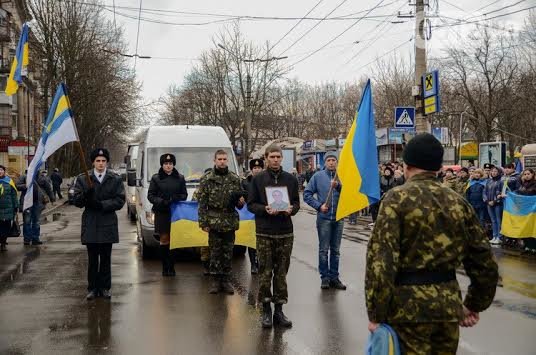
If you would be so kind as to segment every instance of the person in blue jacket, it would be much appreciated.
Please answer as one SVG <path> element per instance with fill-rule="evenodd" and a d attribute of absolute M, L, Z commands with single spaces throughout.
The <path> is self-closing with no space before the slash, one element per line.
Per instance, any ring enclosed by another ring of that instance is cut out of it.
<path fill-rule="evenodd" d="M 487 180 L 483 178 L 484 174 L 483 170 L 479 169 L 475 169 L 472 173 L 468 186 L 465 191 L 465 195 L 467 200 L 471 205 L 474 209 L 478 217 L 482 227 L 485 227 L 486 218 L 487 214 L 487 208 L 486 204 L 483 199 L 483 192 L 485 188 Z"/>
<path fill-rule="evenodd" d="M 502 192 L 504 184 L 502 180 L 502 170 L 498 167 L 493 166 L 490 172 L 490 176 L 483 191 L 483 199 L 487 206 L 488 211 L 492 224 L 493 237 L 490 243 L 493 244 L 501 244 L 501 237 L 500 232 L 502 220 L 503 204 Z"/>
<path fill-rule="evenodd" d="M 324 158 L 325 165 L 325 169 L 314 174 L 308 184 L 304 192 L 304 201 L 313 208 L 318 211 L 316 224 L 318 233 L 319 243 L 319 271 L 321 278 L 321 288 L 326 289 L 333 288 L 341 290 L 346 290 L 346 286 L 340 281 L 339 272 L 340 247 L 344 223 L 344 220 L 336 221 L 336 214 L 340 191 L 342 186 L 336 177 L 336 171 L 338 159 L 335 152 L 327 152 Z"/>

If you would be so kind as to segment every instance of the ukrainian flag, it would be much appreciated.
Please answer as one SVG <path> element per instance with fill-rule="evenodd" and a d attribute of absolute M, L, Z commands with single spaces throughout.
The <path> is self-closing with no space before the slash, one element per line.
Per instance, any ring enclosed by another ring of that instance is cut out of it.
<path fill-rule="evenodd" d="M 172 205 L 170 249 L 193 247 L 199 247 L 208 246 L 208 233 L 204 232 L 199 226 L 198 221 L 198 202 L 190 201 L 184 201 Z M 247 205 L 240 210 L 237 209 L 240 219 L 239 231 L 236 231 L 235 245 L 241 245 L 256 249 L 255 226 L 255 219 L 253 214 L 247 210 Z"/>
<path fill-rule="evenodd" d="M 536 238 L 536 196 L 526 196 L 508 192 L 504 204 L 501 230 L 501 234 L 511 238 Z"/>
<path fill-rule="evenodd" d="M 361 101 L 357 110 L 356 115 L 341 152 L 337 171 L 342 187 L 337 208 L 336 219 L 339 220 L 350 214 L 360 210 L 380 200 L 380 193 L 378 163 L 372 95 L 370 80 L 368 81 L 362 95 Z"/>
<path fill-rule="evenodd" d="M 4 182 L 9 185 L 17 192 L 18 192 L 15 182 L 7 175 L 3 177 L 5 178 L 0 179 L 0 182 Z M 0 195 L 3 194 L 3 190 L 2 189 L 2 193 L 0 193 Z M 3 189 L 3 185 L 2 188 Z"/>
<path fill-rule="evenodd" d="M 27 67 L 29 63 L 29 48 L 28 44 L 29 32 L 29 27 L 27 23 L 24 23 L 22 29 L 20 38 L 17 46 L 16 53 L 7 82 L 5 91 L 6 95 L 10 96 L 16 93 L 18 89 L 18 85 L 22 83 L 22 76 L 26 75 Z"/>

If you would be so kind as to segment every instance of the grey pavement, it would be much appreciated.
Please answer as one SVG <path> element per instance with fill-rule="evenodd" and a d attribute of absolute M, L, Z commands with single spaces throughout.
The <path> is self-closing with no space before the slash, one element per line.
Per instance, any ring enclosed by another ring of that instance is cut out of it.
<path fill-rule="evenodd" d="M 60 217 L 42 225 L 44 245 L 35 249 L 35 255 L 27 259 L 14 279 L 0 284 L 0 354 L 257 354 L 348 354 L 363 353 L 368 332 L 363 290 L 366 242 L 366 227 L 347 227 L 341 247 L 341 277 L 348 286 L 348 291 L 321 290 L 317 266 L 317 241 L 314 213 L 306 208 L 295 217 L 295 240 L 289 276 L 289 303 L 284 309 L 295 326 L 288 330 L 263 330 L 259 324 L 259 310 L 255 303 L 256 277 L 250 275 L 248 257 L 237 257 L 233 264 L 233 283 L 237 291 L 234 296 L 208 295 L 208 279 L 203 276 L 200 262 L 184 252 L 176 265 L 177 277 L 162 279 L 159 260 L 142 260 L 138 252 L 134 225 L 128 222 L 125 210 L 119 212 L 121 242 L 114 246 L 112 258 L 113 300 L 86 302 L 86 252 L 80 241 L 80 210 L 72 206 L 63 206 Z M 504 280 L 505 286 L 498 289 L 496 300 L 488 312 L 482 313 L 480 324 L 475 328 L 462 330 L 459 354 L 534 354 L 533 337 L 536 332 L 536 299 L 526 290 L 533 288 L 534 261 L 499 254 L 500 271 L 514 280 Z M 463 289 L 467 287 L 468 280 L 462 273 L 457 276 Z M 528 287 L 507 287 L 508 282 L 518 286 L 520 282 Z"/>

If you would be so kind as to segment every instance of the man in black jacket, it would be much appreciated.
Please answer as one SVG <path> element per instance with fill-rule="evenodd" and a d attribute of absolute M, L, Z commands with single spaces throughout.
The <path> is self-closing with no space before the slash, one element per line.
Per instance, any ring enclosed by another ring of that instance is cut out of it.
<path fill-rule="evenodd" d="M 125 190 L 121 177 L 106 168 L 110 157 L 108 150 L 103 148 L 98 148 L 91 153 L 90 157 L 93 163 L 94 169 L 89 172 L 91 183 L 89 183 L 85 174 L 78 177 L 75 187 L 74 202 L 77 207 L 85 208 L 82 216 L 81 237 L 82 244 L 86 245 L 88 254 L 88 291 L 87 300 L 92 300 L 99 296 L 109 299 L 111 298 L 111 259 L 112 243 L 119 243 L 118 224 L 116 211 L 121 209 L 125 203 Z"/>
<path fill-rule="evenodd" d="M 52 183 L 54 196 L 58 195 L 58 199 L 62 199 L 63 198 L 61 192 L 61 185 L 63 181 L 63 177 L 60 173 L 58 168 L 55 168 L 52 174 L 51 173 L 50 179 Z"/>
<path fill-rule="evenodd" d="M 282 305 L 287 303 L 288 299 L 286 276 L 289 268 L 293 242 L 293 226 L 291 217 L 299 211 L 300 205 L 297 179 L 281 169 L 282 152 L 280 147 L 273 145 L 266 149 L 265 156 L 268 168 L 253 178 L 248 191 L 248 209 L 255 215 L 257 242 L 257 251 L 259 262 L 259 289 L 258 300 L 263 304 L 262 323 L 263 328 L 270 328 L 273 324 L 291 328 L 292 322 L 283 314 Z M 272 209 L 269 204 L 266 188 L 277 187 L 279 191 L 287 188 L 290 207 L 284 211 Z M 272 320 L 271 302 L 275 303 L 275 309 Z M 273 295 L 270 291 L 273 283 Z"/>

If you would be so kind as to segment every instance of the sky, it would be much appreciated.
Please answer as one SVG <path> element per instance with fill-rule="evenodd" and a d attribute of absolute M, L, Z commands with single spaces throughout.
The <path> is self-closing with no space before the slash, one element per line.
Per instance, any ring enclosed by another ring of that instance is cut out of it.
<path fill-rule="evenodd" d="M 280 41 L 273 49 L 274 55 L 289 57 L 283 62 L 292 67 L 289 77 L 312 84 L 329 81 L 350 82 L 370 75 L 378 58 L 388 58 L 395 53 L 407 61 L 413 61 L 415 20 L 411 18 L 397 18 L 398 12 L 404 15 L 415 9 L 405 0 L 274 0 L 268 1 L 235 0 L 103 0 L 106 15 L 124 29 L 130 55 L 136 53 L 136 43 L 138 30 L 138 9 L 142 1 L 142 19 L 140 23 L 137 53 L 152 59 L 138 59 L 135 68 L 137 76 L 142 83 L 142 94 L 147 101 L 160 98 L 171 84 L 180 85 L 200 54 L 213 46 L 212 38 L 224 28 L 231 25 L 230 16 L 258 16 L 297 19 L 240 19 L 240 26 L 247 39 L 261 45 L 268 41 L 273 44 Z M 428 56 L 441 56 L 446 47 L 460 41 L 473 29 L 475 25 L 469 25 L 434 28 L 462 18 L 469 22 L 499 16 L 491 21 L 482 23 L 507 26 L 515 31 L 521 30 L 529 11 L 523 11 L 506 16 L 502 15 L 536 6 L 536 0 L 473 0 L 464 2 L 453 0 L 428 0 L 432 6 L 429 12 L 432 36 L 427 43 Z M 328 17 L 348 17 L 343 20 L 319 20 L 331 13 Z M 308 16 L 319 19 L 297 22 L 311 10 Z M 295 29 L 283 37 L 294 25 Z M 134 58 L 130 62 L 134 68 Z M 324 46 L 322 50 L 312 53 Z M 115 3 L 115 17 L 113 9 Z M 287 50 L 297 40 L 295 44 Z"/>

